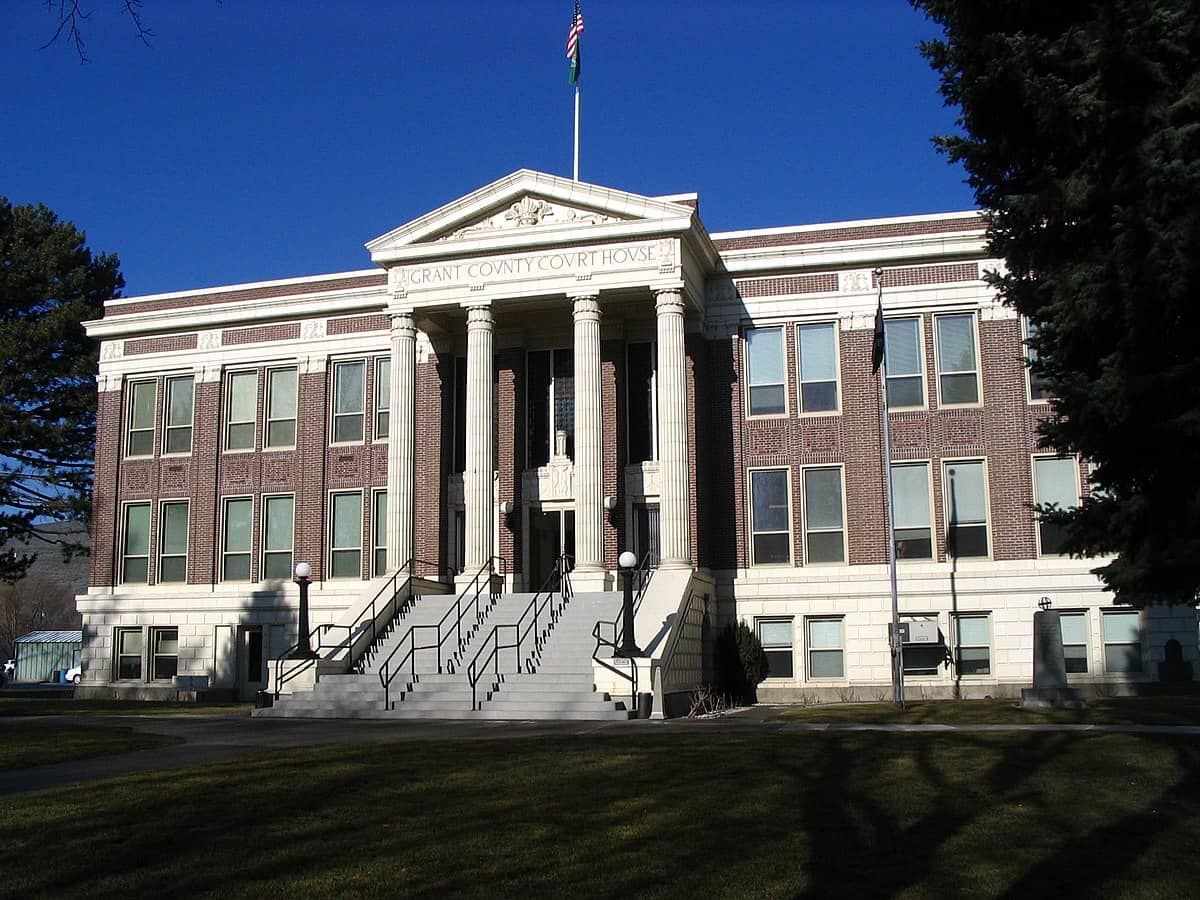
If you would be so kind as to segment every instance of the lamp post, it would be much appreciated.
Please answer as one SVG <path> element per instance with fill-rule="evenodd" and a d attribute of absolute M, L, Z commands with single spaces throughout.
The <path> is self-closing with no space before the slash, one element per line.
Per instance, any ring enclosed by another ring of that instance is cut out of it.
<path fill-rule="evenodd" d="M 314 659 L 318 656 L 311 648 L 309 639 L 308 590 L 310 584 L 311 568 L 309 564 L 302 562 L 295 566 L 295 583 L 299 586 L 300 594 L 298 630 L 299 632 L 297 645 L 294 651 L 290 654 L 290 658 L 297 659 Z"/>
<path fill-rule="evenodd" d="M 623 633 L 620 647 L 616 651 L 617 655 L 628 658 L 640 655 L 642 651 L 636 644 L 634 629 L 633 590 L 633 573 L 638 561 L 636 555 L 630 551 L 625 551 L 620 554 L 618 562 L 623 571 L 624 582 L 622 615 L 623 619 Z"/>

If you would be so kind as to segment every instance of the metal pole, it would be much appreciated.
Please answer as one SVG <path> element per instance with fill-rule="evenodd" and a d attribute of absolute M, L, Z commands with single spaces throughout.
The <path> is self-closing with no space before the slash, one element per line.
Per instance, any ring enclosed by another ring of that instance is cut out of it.
<path fill-rule="evenodd" d="M 579 181 L 579 145 L 580 123 L 580 90 L 579 85 L 577 82 L 575 86 L 574 107 L 574 142 L 573 165 L 573 181 Z"/>
<path fill-rule="evenodd" d="M 884 487 L 884 502 L 886 514 L 888 555 L 892 617 L 890 640 L 893 695 L 893 703 L 902 706 L 904 702 L 903 683 L 902 648 L 900 637 L 895 537 L 892 504 L 891 467 L 888 405 L 887 398 L 887 368 L 885 351 L 880 368 L 881 423 Z M 874 271 L 878 285 L 878 309 L 882 310 L 883 270 L 878 268 Z"/>
<path fill-rule="evenodd" d="M 307 576 L 296 576 L 295 581 L 299 587 L 300 594 L 299 603 L 298 628 L 299 632 L 296 650 L 292 653 L 292 658 L 299 659 L 309 659 L 316 658 L 317 654 L 311 649 L 309 634 L 308 590 L 311 578 Z"/>
<path fill-rule="evenodd" d="M 633 601 L 633 585 L 634 565 L 622 565 L 622 573 L 624 578 L 622 615 L 623 619 L 623 629 L 621 645 L 617 652 L 621 657 L 630 658 L 641 655 L 642 650 L 636 645 Z M 636 564 L 636 557 L 627 550 L 622 556 L 618 563 L 628 563 L 632 559 Z"/>

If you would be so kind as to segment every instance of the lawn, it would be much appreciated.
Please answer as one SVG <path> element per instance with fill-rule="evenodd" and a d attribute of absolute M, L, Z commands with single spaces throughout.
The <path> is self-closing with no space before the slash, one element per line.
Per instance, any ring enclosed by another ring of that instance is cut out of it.
<path fill-rule="evenodd" d="M 200 703 L 128 700 L 77 700 L 69 698 L 39 697 L 0 697 L 0 717 L 66 715 L 100 716 L 113 715 L 249 715 L 253 705 L 242 703 Z"/>
<path fill-rule="evenodd" d="M 15 723 L 6 723 L 0 730 L 0 771 L 8 771 L 55 763 L 147 749 L 175 744 L 177 740 L 169 737 L 135 732 L 129 728 L 83 728 L 75 726 L 62 727 Z"/>
<path fill-rule="evenodd" d="M 700 733 L 636 734 L 447 742 L 375 743 L 265 753 L 212 765 L 128 777 L 6 799 L 6 841 L 0 844 L 3 889 L 9 896 L 263 896 L 562 897 L 709 897 L 1185 896 L 1194 895 L 1200 872 L 1200 739 L 1141 735 L 1057 733 Z"/>

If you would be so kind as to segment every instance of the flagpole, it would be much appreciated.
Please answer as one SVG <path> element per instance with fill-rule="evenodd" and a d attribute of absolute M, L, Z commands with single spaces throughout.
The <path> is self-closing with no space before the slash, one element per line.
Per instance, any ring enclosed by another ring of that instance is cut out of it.
<path fill-rule="evenodd" d="M 887 382 L 886 351 L 880 359 L 881 424 L 884 485 L 884 502 L 886 514 L 888 555 L 892 617 L 890 634 L 891 670 L 894 703 L 900 706 L 904 705 L 902 650 L 900 638 L 896 552 L 892 502 L 889 414 L 886 388 Z M 874 270 L 878 285 L 877 304 L 877 318 L 882 320 L 883 269 L 878 268 Z"/>
<path fill-rule="evenodd" d="M 578 81 L 575 86 L 574 105 L 574 142 L 573 165 L 573 181 L 579 181 L 579 147 L 580 125 L 580 90 Z"/>

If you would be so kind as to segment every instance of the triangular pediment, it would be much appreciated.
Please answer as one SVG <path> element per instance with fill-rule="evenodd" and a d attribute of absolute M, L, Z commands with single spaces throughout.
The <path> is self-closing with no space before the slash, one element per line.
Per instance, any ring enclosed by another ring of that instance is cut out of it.
<path fill-rule="evenodd" d="M 375 263 L 385 264 L 422 255 L 495 250 L 592 239 L 607 240 L 618 238 L 625 230 L 677 232 L 689 229 L 695 210 L 687 204 L 644 196 L 523 169 L 441 207 L 366 244 Z"/>

